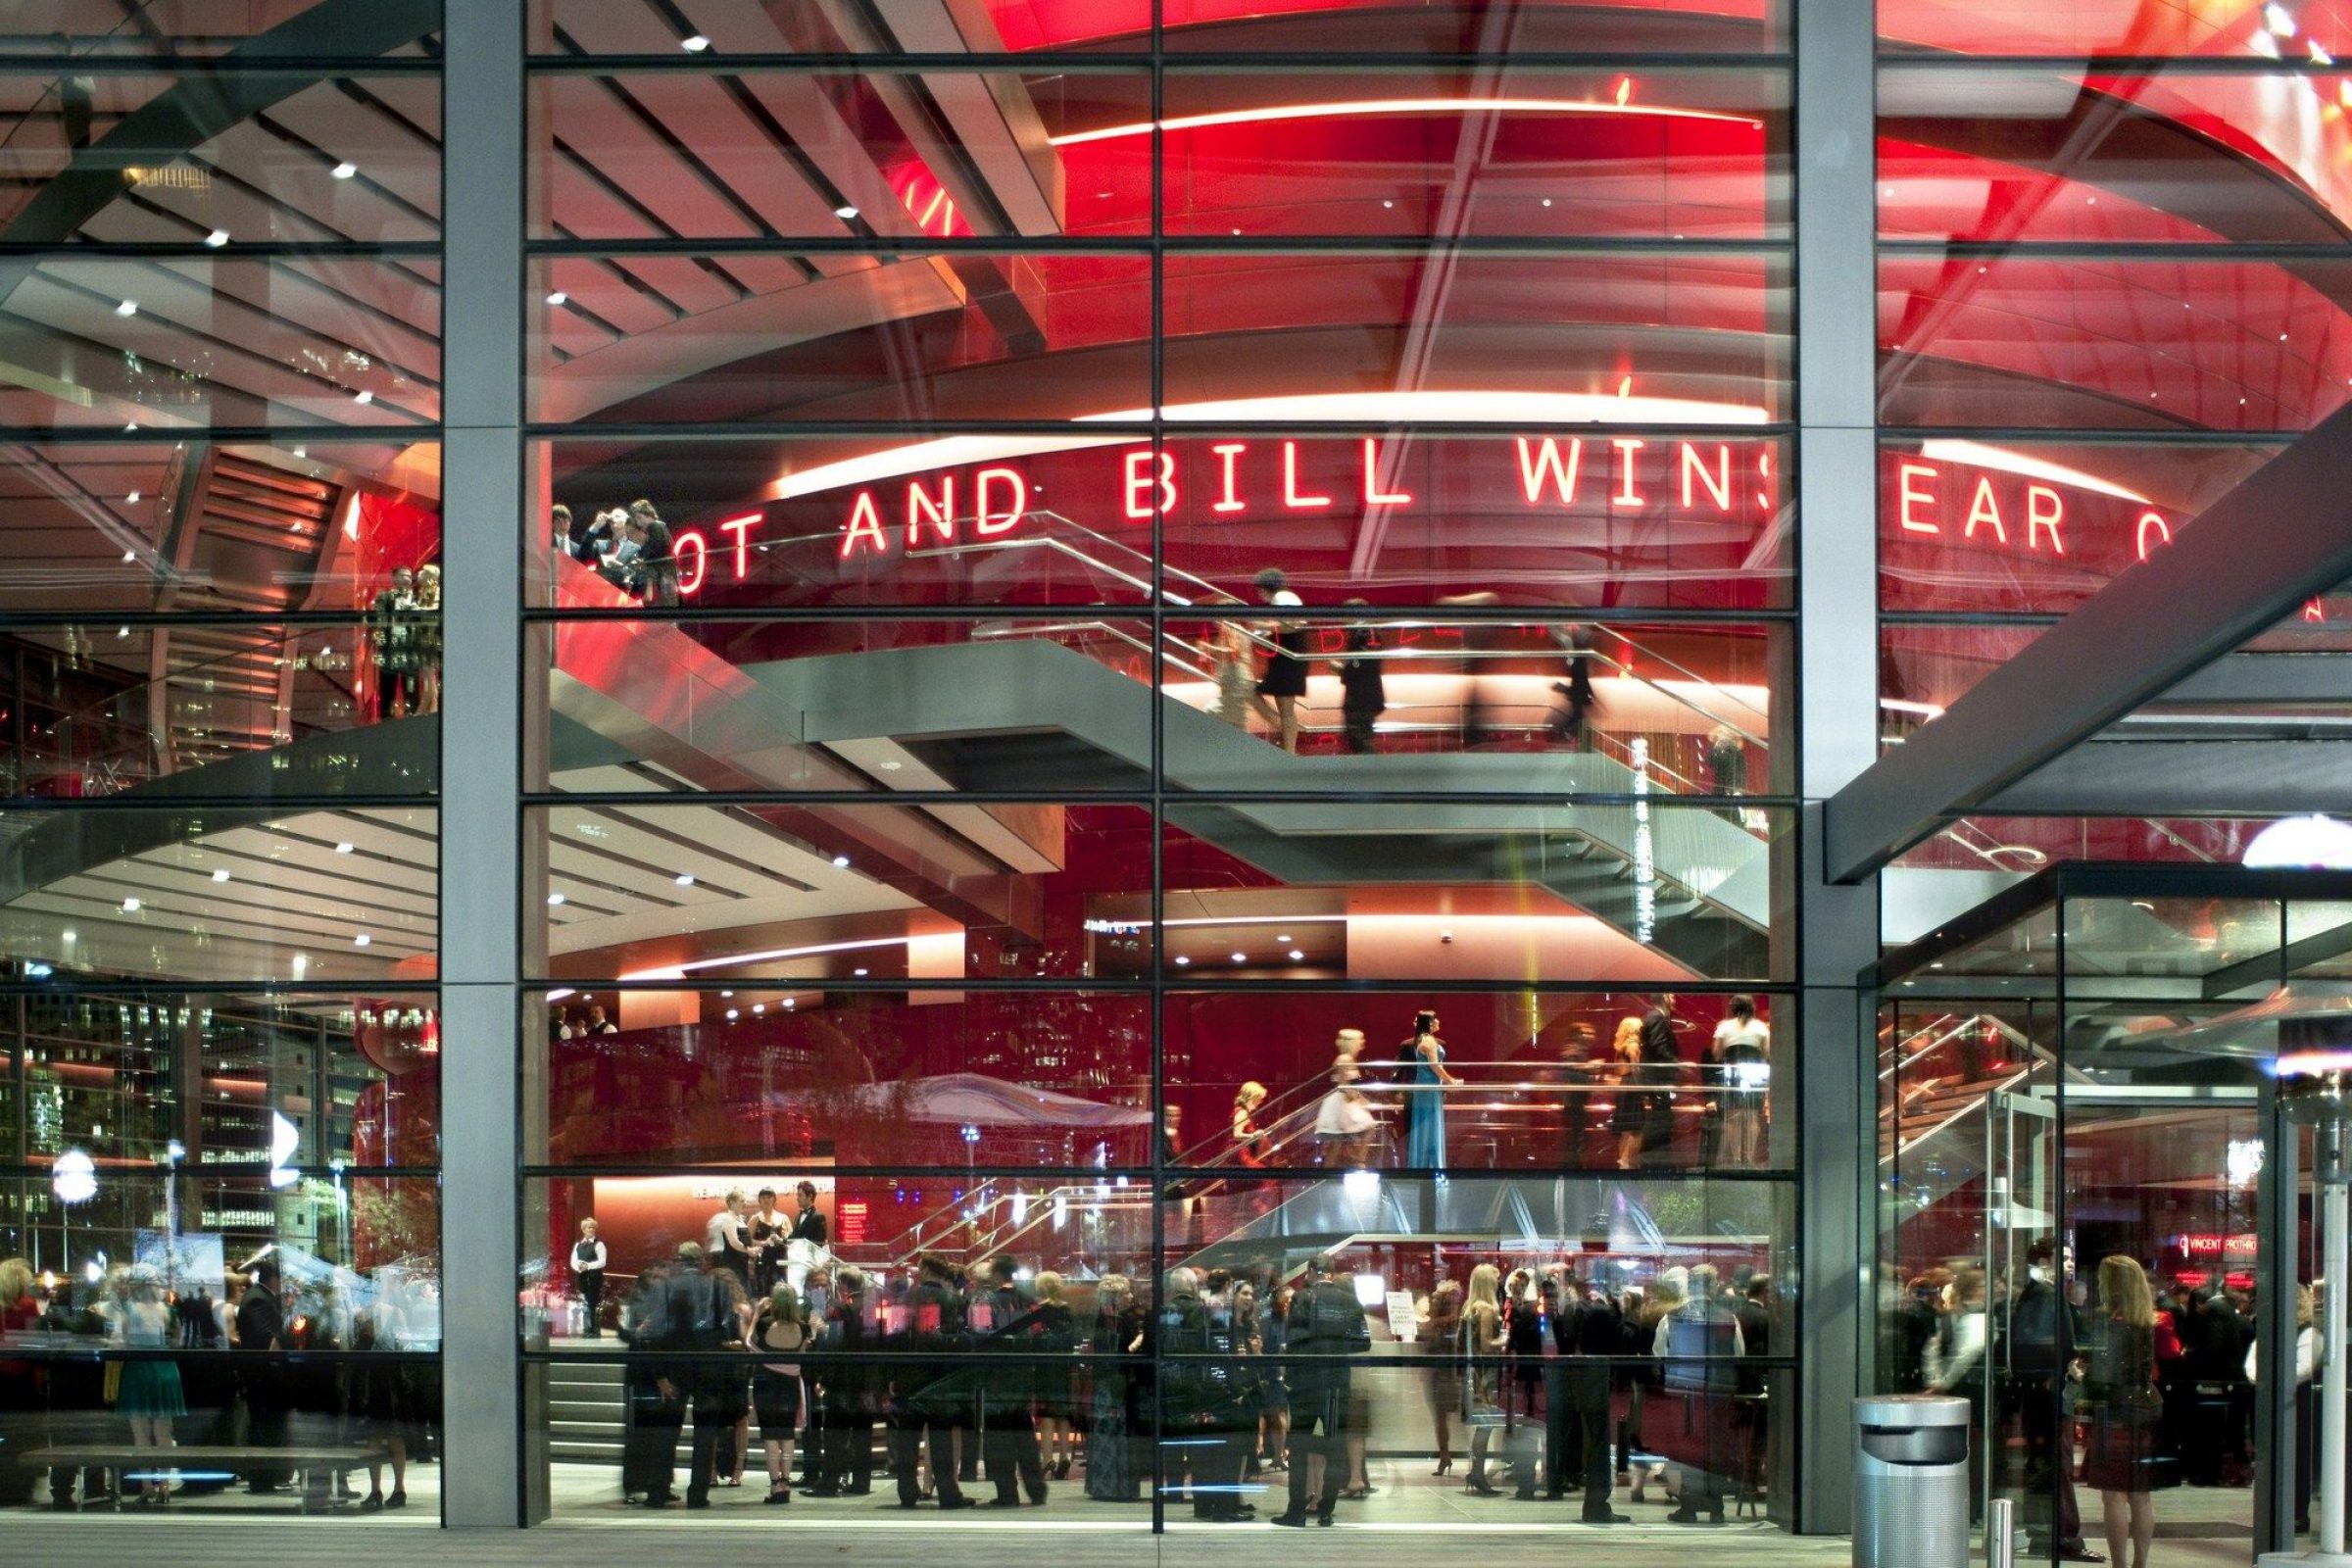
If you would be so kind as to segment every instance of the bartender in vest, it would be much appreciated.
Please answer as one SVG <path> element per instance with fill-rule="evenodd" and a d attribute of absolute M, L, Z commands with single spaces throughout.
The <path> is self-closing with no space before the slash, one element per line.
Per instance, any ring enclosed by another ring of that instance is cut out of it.
<path fill-rule="evenodd" d="M 796 1293 L 804 1289 L 809 1269 L 824 1260 L 829 1239 L 827 1219 L 817 1208 L 817 1189 L 812 1181 L 802 1180 L 796 1190 L 797 1212 L 793 1218 L 788 1240 L 788 1283 Z"/>
<path fill-rule="evenodd" d="M 599 1313 L 608 1256 L 607 1247 L 600 1239 L 597 1219 L 588 1216 L 580 1221 L 578 1240 L 572 1250 L 570 1261 L 571 1272 L 584 1305 L 584 1338 L 601 1338 Z"/>

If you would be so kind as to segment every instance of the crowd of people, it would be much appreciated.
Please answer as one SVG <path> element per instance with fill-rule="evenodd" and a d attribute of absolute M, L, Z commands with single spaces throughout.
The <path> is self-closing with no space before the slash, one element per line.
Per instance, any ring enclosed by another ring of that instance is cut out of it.
<path fill-rule="evenodd" d="M 1687 1059 L 1682 1039 L 1690 1022 L 1676 1015 L 1674 994 L 1658 993 L 1641 1012 L 1622 1015 L 1605 1050 L 1590 1023 L 1574 1022 L 1563 1035 L 1559 1059 L 1544 1068 L 1560 1096 L 1560 1165 L 1573 1169 L 1591 1167 L 1588 1140 L 1597 1121 L 1612 1141 L 1608 1155 L 1620 1170 L 1668 1165 L 1673 1159 L 1678 1099 L 1697 1095 L 1695 1161 L 1702 1168 L 1757 1168 L 1766 1164 L 1772 1037 L 1752 996 L 1729 997 L 1724 1017 Z M 1464 1081 L 1450 1066 L 1437 1012 L 1423 1008 L 1390 1062 L 1368 1059 L 1364 1030 L 1339 1029 L 1326 1091 L 1316 1109 L 1312 1135 L 1320 1162 L 1357 1169 L 1380 1163 L 1384 1107 L 1367 1091 L 1368 1074 L 1386 1072 L 1381 1099 L 1403 1101 L 1403 1125 L 1396 1166 L 1443 1175 L 1449 1162 L 1446 1096 Z M 1267 1132 L 1255 1119 L 1266 1091 L 1250 1082 L 1238 1091 L 1233 1112 L 1234 1164 L 1264 1165 Z"/>
<path fill-rule="evenodd" d="M 671 608 L 680 604 L 680 569 L 671 529 L 650 500 L 638 499 L 626 505 L 599 510 L 586 524 L 576 523 L 569 506 L 554 506 L 552 549 L 581 563 L 630 598 L 652 608 Z"/>
<path fill-rule="evenodd" d="M 751 1222 L 734 1197 L 698 1241 L 639 1274 L 616 1313 L 627 1358 L 621 1495 L 633 1505 L 702 1509 L 763 1464 L 767 1502 L 874 1495 L 877 1474 L 899 1508 L 1038 1507 L 1075 1474 L 1088 1500 L 1136 1504 L 1158 1494 L 1204 1523 L 1250 1521 L 1265 1494 L 1274 1526 L 1332 1525 L 1338 1508 L 1378 1492 L 1366 1456 L 1434 1429 L 1434 1479 L 1467 1466 L 1460 1489 L 1474 1498 L 1575 1499 L 1586 1524 L 1627 1524 L 1611 1495 L 1670 1500 L 1675 1524 L 1722 1522 L 1729 1497 L 1761 1494 L 1769 1355 L 1779 1328 L 1771 1279 L 1743 1268 L 1727 1281 L 1713 1264 L 1665 1269 L 1638 1288 L 1605 1264 L 1479 1262 L 1411 1294 L 1410 1329 L 1378 1356 L 1357 1279 L 1338 1255 L 1319 1256 L 1298 1272 L 1271 1261 L 1235 1269 L 1173 1267 L 1156 1284 L 1115 1272 L 1082 1282 L 1001 1255 L 963 1265 L 928 1252 L 905 1270 L 864 1270 L 814 1250 L 802 1271 L 761 1264 Z M 1372 1380 L 1383 1370 L 1401 1374 L 1428 1411 L 1375 1449 L 1382 1418 Z M 580 1247 L 601 1272 L 606 1256 L 589 1220 Z M 765 1234 L 790 1236 L 794 1222 L 778 1215 Z"/>
<path fill-rule="evenodd" d="M 115 1265 L 87 1285 L 37 1273 L 23 1257 L 0 1260 L 0 1505 L 36 1503 L 45 1477 L 47 1506 L 60 1511 L 117 1503 L 167 1509 L 174 1498 L 224 1492 L 235 1481 L 256 1497 L 286 1496 L 314 1513 L 343 1508 L 368 1513 L 407 1507 L 407 1469 L 436 1449 L 441 1398 L 438 1368 L 429 1361 L 318 1354 L 402 1350 L 409 1338 L 412 1311 L 430 1316 L 432 1288 L 421 1280 L 355 1301 L 346 1275 L 289 1281 L 274 1256 L 264 1254 L 229 1272 L 218 1296 L 207 1281 L 170 1280 L 153 1264 Z M 29 1359 L 10 1356 L 5 1342 L 35 1336 L 57 1345 L 107 1352 Z M 47 1447 L 115 1453 L 118 1462 L 42 1464 L 22 1457 Z M 185 1446 L 204 1455 L 183 1474 L 172 1455 Z"/>
<path fill-rule="evenodd" d="M 1973 1496 L 1984 1494 L 1987 1454 L 2005 1461 L 1990 1479 L 1996 1490 L 2015 1491 L 2035 1555 L 2055 1547 L 2059 1560 L 2146 1568 L 2155 1532 L 2155 1494 L 2180 1486 L 2241 1488 L 2252 1485 L 2254 1386 L 2258 1372 L 2252 1292 L 2223 1280 L 2176 1281 L 2158 1292 L 2140 1260 L 2119 1252 L 2102 1258 L 2089 1284 L 2077 1279 L 2073 1250 L 2045 1240 L 2029 1247 L 2022 1278 L 1993 1282 L 1977 1263 L 1928 1269 L 1908 1281 L 1905 1300 L 1890 1315 L 1893 1387 L 1965 1396 L 1975 1411 Z M 2299 1448 L 2294 1460 L 2295 1529 L 2309 1530 L 2315 1453 L 2312 1386 L 2319 1358 L 2312 1287 L 2298 1287 L 2293 1376 Z M 2106 1554 L 2091 1549 L 2084 1538 L 2077 1483 L 2099 1493 Z"/>
<path fill-rule="evenodd" d="M 443 653 L 441 567 L 428 564 L 414 569 L 398 566 L 368 604 L 365 628 L 366 644 L 374 674 L 372 698 L 377 721 L 434 712 L 440 708 Z"/>

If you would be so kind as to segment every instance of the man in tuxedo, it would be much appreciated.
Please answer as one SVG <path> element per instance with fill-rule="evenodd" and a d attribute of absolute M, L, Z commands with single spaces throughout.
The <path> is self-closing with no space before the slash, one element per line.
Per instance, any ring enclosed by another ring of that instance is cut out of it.
<path fill-rule="evenodd" d="M 2072 1248 L 2061 1250 L 2047 1238 L 2034 1243 L 2027 1251 L 2028 1277 L 2010 1303 L 2006 1325 L 2008 1376 L 2002 1403 L 2024 1436 L 2025 1524 L 2032 1555 L 2048 1557 L 2054 1537 L 2059 1561 L 2096 1563 L 2106 1561 L 2082 1541 L 2062 1405 L 2066 1366 L 2083 1338 L 2080 1312 L 2068 1296 L 2074 1264 Z"/>

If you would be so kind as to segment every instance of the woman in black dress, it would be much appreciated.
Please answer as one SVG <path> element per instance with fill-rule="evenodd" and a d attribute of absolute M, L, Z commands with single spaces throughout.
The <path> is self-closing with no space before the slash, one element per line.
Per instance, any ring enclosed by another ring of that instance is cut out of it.
<path fill-rule="evenodd" d="M 2136 1260 L 2121 1253 L 2108 1255 L 2098 1266 L 2097 1286 L 2103 1316 L 2091 1345 L 2081 1407 L 2089 1432 L 2082 1471 L 2082 1482 L 2099 1490 L 2110 1563 L 2126 1568 L 2126 1544 L 2130 1546 L 2129 1568 L 2146 1568 L 2155 1524 L 2152 1500 L 2158 1467 L 2157 1451 L 2163 1405 L 2154 1382 L 2156 1315 L 2146 1275 Z"/>
<path fill-rule="evenodd" d="M 1301 621 L 1278 618 L 1261 623 L 1261 628 L 1271 634 L 1277 648 L 1255 689 L 1252 705 L 1259 716 L 1276 729 L 1279 742 L 1287 753 L 1297 754 L 1299 732 L 1298 702 L 1307 692 L 1307 629 Z M 1302 599 L 1287 587 L 1287 576 L 1280 568 L 1268 567 L 1257 573 L 1253 584 L 1261 602 L 1280 609 L 1302 608 Z"/>

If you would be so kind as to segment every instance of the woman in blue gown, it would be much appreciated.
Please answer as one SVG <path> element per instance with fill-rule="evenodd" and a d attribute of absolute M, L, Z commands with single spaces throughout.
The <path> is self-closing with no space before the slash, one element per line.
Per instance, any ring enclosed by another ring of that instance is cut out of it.
<path fill-rule="evenodd" d="M 1439 1019 L 1434 1010 L 1424 1009 L 1416 1014 L 1413 1036 L 1403 1052 L 1413 1063 L 1413 1088 L 1408 1114 L 1405 1165 L 1443 1174 L 1446 1164 L 1444 1089 L 1461 1080 L 1446 1068 L 1446 1047 L 1438 1035 Z"/>

